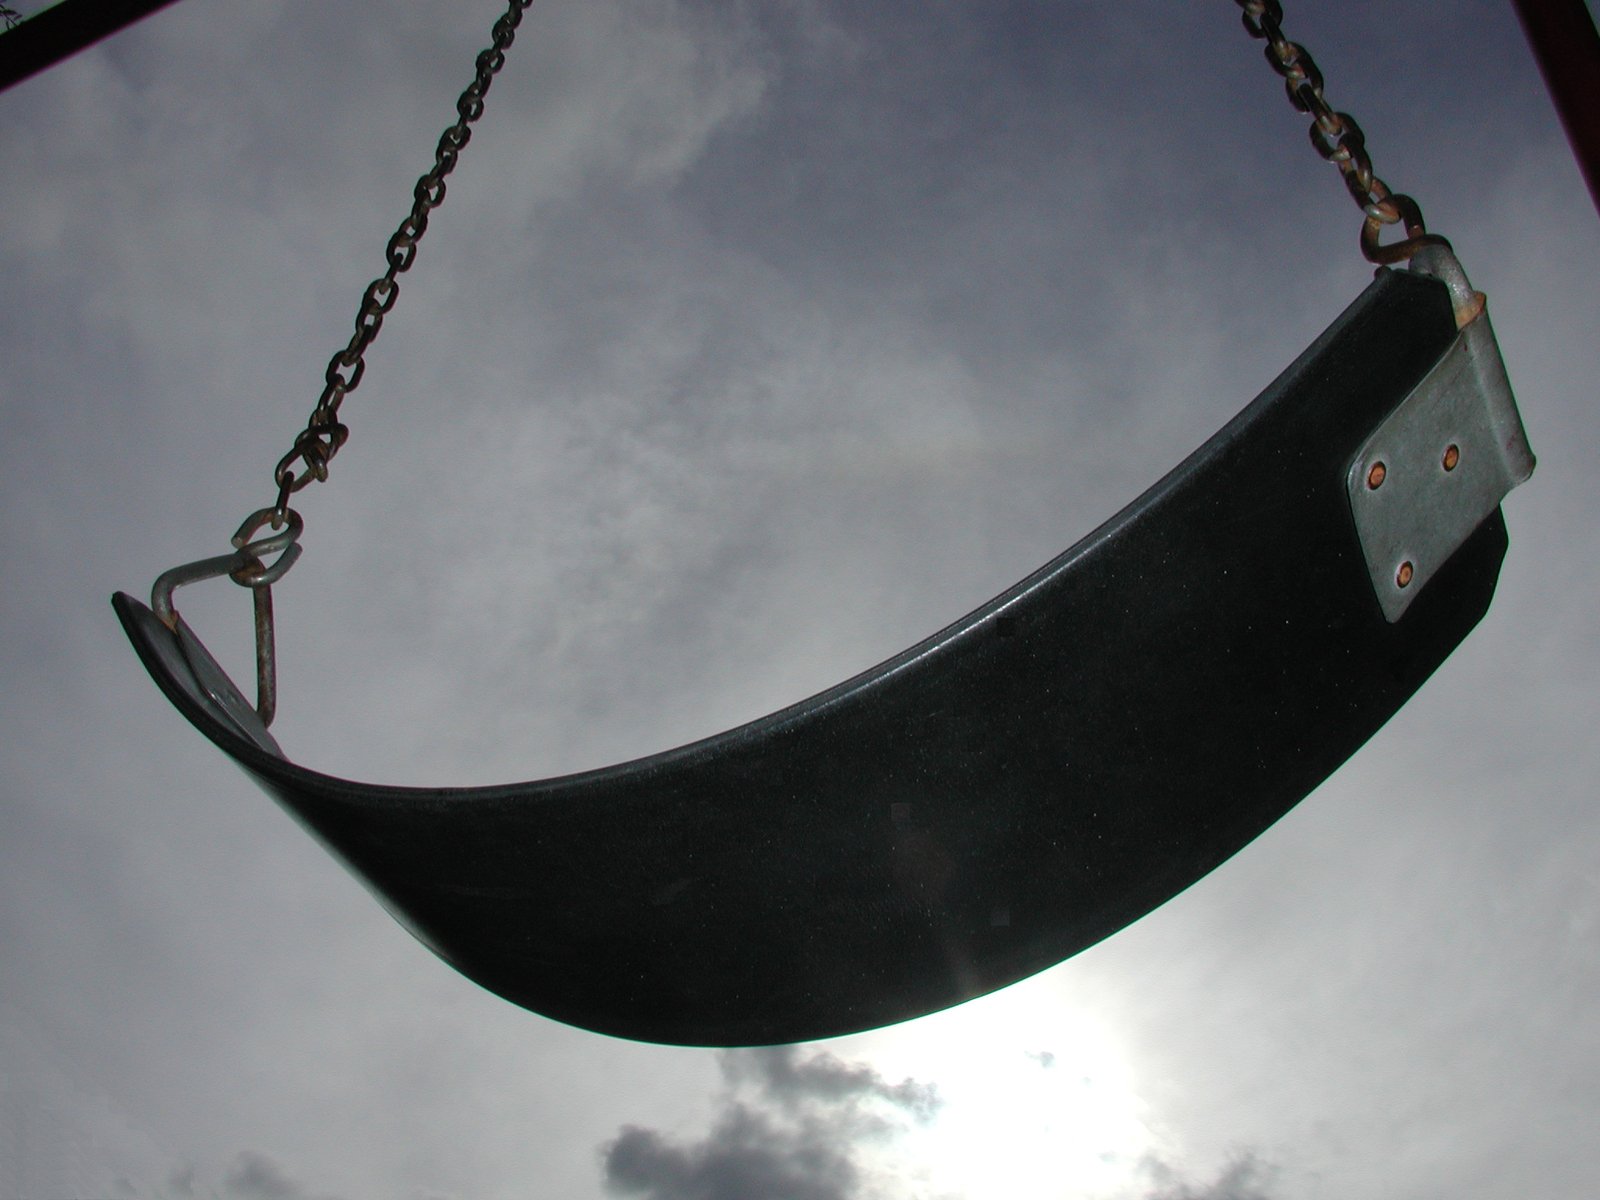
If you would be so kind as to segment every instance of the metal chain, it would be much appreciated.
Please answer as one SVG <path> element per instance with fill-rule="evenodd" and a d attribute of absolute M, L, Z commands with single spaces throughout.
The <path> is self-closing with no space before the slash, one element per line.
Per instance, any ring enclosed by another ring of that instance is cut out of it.
<path fill-rule="evenodd" d="M 1242 10 L 1243 25 L 1252 37 L 1266 40 L 1265 55 L 1270 65 L 1284 78 L 1288 98 L 1297 110 L 1311 115 L 1310 140 L 1323 159 L 1336 164 L 1353 199 L 1366 215 L 1360 237 L 1361 251 L 1370 262 L 1382 265 L 1407 260 L 1426 245 L 1450 245 L 1442 236 L 1428 233 L 1418 204 L 1410 196 L 1394 192 L 1375 175 L 1362 132 L 1351 115 L 1334 110 L 1323 97 L 1323 77 L 1305 48 L 1287 39 L 1281 30 L 1282 12 L 1279 0 L 1236 0 Z M 1402 224 L 1407 237 L 1390 245 L 1380 245 L 1379 236 L 1383 225 Z"/>
<path fill-rule="evenodd" d="M 418 244 L 427 228 L 430 211 L 442 204 L 446 191 L 445 179 L 455 167 L 460 153 L 470 140 L 471 126 L 483 113 L 485 94 L 505 61 L 505 51 L 514 41 L 515 31 L 532 0 L 510 0 L 508 8 L 492 25 L 492 45 L 477 56 L 475 78 L 459 96 L 456 106 L 458 120 L 444 131 L 436 146 L 433 168 L 420 177 L 413 191 L 414 205 L 387 244 L 388 270 L 366 287 L 350 343 L 331 357 L 325 372 L 325 386 L 304 430 L 296 436 L 291 450 L 278 462 L 273 475 L 279 491 L 272 513 L 272 527 L 279 528 L 289 516 L 289 497 L 312 482 L 327 479 L 328 464 L 348 438 L 348 428 L 338 420 L 342 400 L 359 386 L 365 370 L 364 353 L 378 335 L 386 315 L 399 297 L 398 275 L 411 268 Z"/>
<path fill-rule="evenodd" d="M 271 524 L 277 529 L 287 519 L 289 496 L 328 476 L 328 465 L 348 438 L 349 428 L 338 419 L 343 399 L 360 385 L 365 369 L 364 355 L 399 296 L 398 275 L 411 268 L 431 211 L 445 199 L 445 181 L 471 137 L 471 126 L 483 113 L 484 99 L 531 0 L 512 0 L 492 28 L 492 45 L 477 56 L 475 77 L 457 100 L 458 120 L 444 131 L 436 145 L 434 166 L 415 184 L 412 208 L 385 248 L 389 268 L 366 288 L 350 342 L 331 357 L 324 374 L 325 386 L 306 425 L 273 472 L 278 491 Z M 1366 214 L 1360 245 L 1368 260 L 1382 264 L 1406 260 L 1425 245 L 1449 245 L 1442 237 L 1428 233 L 1419 207 L 1410 196 L 1393 192 L 1374 172 L 1363 133 L 1351 116 L 1333 109 L 1323 95 L 1323 77 L 1306 49 L 1283 36 L 1280 0 L 1238 0 L 1244 26 L 1252 37 L 1267 40 L 1266 59 L 1284 79 L 1289 100 L 1299 111 L 1311 114 L 1310 140 L 1321 156 L 1338 167 L 1353 198 Z M 1406 239 L 1387 246 L 1378 244 L 1381 227 L 1402 223 Z"/>

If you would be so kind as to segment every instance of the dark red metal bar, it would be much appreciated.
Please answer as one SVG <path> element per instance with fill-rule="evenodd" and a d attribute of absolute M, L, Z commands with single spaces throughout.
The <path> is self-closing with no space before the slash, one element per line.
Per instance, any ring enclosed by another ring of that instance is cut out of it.
<path fill-rule="evenodd" d="M 63 0 L 57 4 L 27 19 L 10 31 L 0 35 L 0 92 L 48 68 L 176 0 Z"/>
<path fill-rule="evenodd" d="M 1512 0 L 1595 204 L 1600 211 L 1600 33 L 1584 0 Z"/>

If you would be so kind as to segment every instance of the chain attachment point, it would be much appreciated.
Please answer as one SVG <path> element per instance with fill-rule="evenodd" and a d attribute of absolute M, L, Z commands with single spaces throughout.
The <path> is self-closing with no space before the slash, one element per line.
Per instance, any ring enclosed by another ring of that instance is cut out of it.
<path fill-rule="evenodd" d="M 350 341 L 330 358 L 324 373 L 324 387 L 306 425 L 272 471 L 278 494 L 273 505 L 250 514 L 232 539 L 234 552 L 175 567 L 161 574 L 152 586 L 150 610 L 170 630 L 177 631 L 181 618 L 173 603 L 173 592 L 180 586 L 224 576 L 252 591 L 255 613 L 257 677 L 257 713 L 264 726 L 271 726 L 276 706 L 275 642 L 271 587 L 298 561 L 303 520 L 288 504 L 294 493 L 328 477 L 330 462 L 349 438 L 349 428 L 338 419 L 343 400 L 361 384 L 366 368 L 364 355 L 399 296 L 398 276 L 412 266 L 431 211 L 445 200 L 446 180 L 471 136 L 470 124 L 482 115 L 486 94 L 531 0 L 512 0 L 492 28 L 492 45 L 476 57 L 474 78 L 456 101 L 457 120 L 443 131 L 435 147 L 433 166 L 414 185 L 411 210 L 385 245 L 386 271 L 365 288 Z"/>
<path fill-rule="evenodd" d="M 1444 238 L 1427 232 L 1419 206 L 1408 196 L 1393 192 L 1377 177 L 1365 148 L 1365 136 L 1351 115 L 1333 109 L 1323 96 L 1324 77 L 1304 47 L 1285 38 L 1281 28 L 1282 10 L 1279 0 L 1236 0 L 1242 10 L 1242 23 L 1251 37 L 1267 41 L 1264 53 L 1270 65 L 1284 80 L 1289 100 L 1297 110 L 1311 115 L 1310 138 L 1319 155 L 1339 169 L 1349 192 L 1366 217 L 1359 240 L 1363 255 L 1373 264 L 1386 265 L 1404 261 L 1426 246 L 1449 246 Z M 1403 224 L 1407 237 L 1389 245 L 1380 244 L 1379 231 L 1385 224 Z"/>
<path fill-rule="evenodd" d="M 180 617 L 173 603 L 173 592 L 180 586 L 226 576 L 253 593 L 257 686 L 256 711 L 264 726 L 271 727 L 276 707 L 275 635 L 271 588 L 297 561 L 302 551 L 298 541 L 304 527 L 298 512 L 268 508 L 256 511 L 247 518 L 233 538 L 234 552 L 179 566 L 162 573 L 151 587 L 151 611 L 167 628 L 176 631 Z M 253 536 L 265 527 L 283 528 L 261 539 Z M 273 562 L 264 561 L 272 555 L 278 555 Z"/>
<path fill-rule="evenodd" d="M 400 292 L 396 276 L 410 269 L 416 257 L 417 244 L 427 230 L 429 213 L 446 199 L 446 183 L 472 133 L 470 125 L 482 115 L 485 96 L 500 69 L 530 0 L 510 0 L 507 10 L 493 23 L 490 46 L 475 58 L 475 76 L 456 101 L 457 120 L 443 131 L 435 147 L 433 167 L 419 178 L 413 190 L 412 208 L 386 244 L 387 271 L 366 287 L 349 343 L 331 357 L 324 374 L 325 387 L 307 424 L 273 471 L 279 495 L 271 511 L 273 528 L 281 527 L 288 513 L 288 498 L 312 482 L 326 480 L 328 465 L 348 439 L 349 429 L 337 419 L 344 398 L 359 387 L 365 372 L 364 353 L 378 335 Z"/>

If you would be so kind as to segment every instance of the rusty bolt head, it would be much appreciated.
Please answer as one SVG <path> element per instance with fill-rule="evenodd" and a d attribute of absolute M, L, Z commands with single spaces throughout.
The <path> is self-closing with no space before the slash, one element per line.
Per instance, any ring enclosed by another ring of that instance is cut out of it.
<path fill-rule="evenodd" d="M 1442 459 L 1443 469 L 1448 472 L 1454 470 L 1459 463 L 1460 453 L 1458 445 L 1453 443 L 1445 449 Z"/>
<path fill-rule="evenodd" d="M 1384 481 L 1386 477 L 1386 466 L 1381 460 L 1373 464 L 1369 470 L 1366 478 L 1368 489 L 1377 489 Z"/>
<path fill-rule="evenodd" d="M 1408 560 L 1402 563 L 1397 573 L 1396 578 L 1397 585 L 1401 588 L 1409 587 L 1414 575 L 1413 563 Z"/>

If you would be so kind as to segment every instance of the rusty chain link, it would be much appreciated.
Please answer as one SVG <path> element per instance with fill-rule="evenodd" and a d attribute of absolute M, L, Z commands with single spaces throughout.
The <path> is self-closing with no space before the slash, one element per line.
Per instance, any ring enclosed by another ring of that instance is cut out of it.
<path fill-rule="evenodd" d="M 1282 12 L 1280 0 L 1238 0 L 1244 26 L 1252 37 L 1266 40 L 1266 60 L 1284 80 L 1288 98 L 1297 110 L 1312 116 L 1311 143 L 1324 160 L 1336 164 L 1353 199 L 1366 215 L 1359 242 L 1367 261 L 1382 265 L 1406 260 L 1426 245 L 1449 245 L 1443 237 L 1428 233 L 1419 206 L 1410 196 L 1393 192 L 1375 173 L 1365 147 L 1364 135 L 1351 115 L 1334 110 L 1323 97 L 1323 77 L 1305 47 L 1288 40 L 1281 30 Z M 1382 226 L 1402 224 L 1406 238 L 1386 246 L 1379 243 Z"/>
<path fill-rule="evenodd" d="M 386 245 L 388 269 L 365 289 L 351 341 L 330 359 L 324 375 L 325 386 L 305 427 L 273 471 L 279 494 L 272 510 L 272 527 L 279 528 L 289 516 L 289 497 L 311 483 L 326 479 L 329 463 L 348 438 L 348 428 L 338 420 L 342 400 L 359 386 L 365 370 L 364 353 L 377 336 L 399 293 L 397 276 L 412 267 L 418 243 L 426 231 L 431 210 L 442 204 L 446 191 L 445 181 L 471 137 L 470 125 L 482 115 L 486 92 L 505 61 L 505 52 L 515 39 L 515 32 L 532 0 L 513 0 L 492 27 L 492 44 L 475 58 L 476 75 L 456 103 L 457 121 L 443 132 L 437 144 L 432 168 L 420 177 L 413 191 L 413 207 Z"/>

